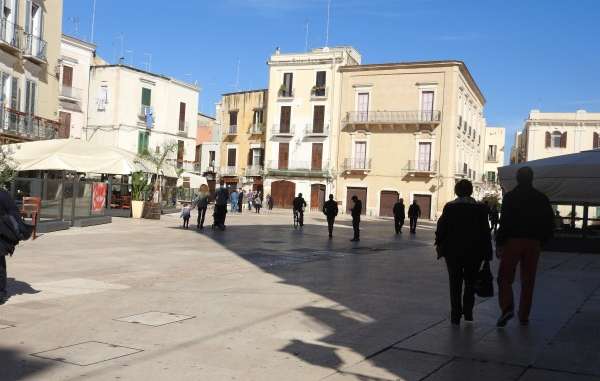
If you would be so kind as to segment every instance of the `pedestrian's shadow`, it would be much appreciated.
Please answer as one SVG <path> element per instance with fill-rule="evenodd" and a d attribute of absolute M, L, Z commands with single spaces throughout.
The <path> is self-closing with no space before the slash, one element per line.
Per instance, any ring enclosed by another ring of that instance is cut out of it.
<path fill-rule="evenodd" d="M 21 281 L 8 277 L 7 280 L 7 289 L 9 298 L 16 295 L 31 294 L 35 294 L 41 291 L 34 289 L 31 285 L 26 282 Z"/>

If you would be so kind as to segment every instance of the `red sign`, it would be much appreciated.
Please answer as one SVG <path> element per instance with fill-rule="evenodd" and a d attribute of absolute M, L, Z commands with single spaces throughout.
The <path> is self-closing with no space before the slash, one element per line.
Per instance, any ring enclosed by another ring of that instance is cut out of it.
<path fill-rule="evenodd" d="M 103 211 L 105 206 L 107 189 L 107 183 L 94 183 L 93 186 L 92 209 L 92 213 L 97 213 Z"/>

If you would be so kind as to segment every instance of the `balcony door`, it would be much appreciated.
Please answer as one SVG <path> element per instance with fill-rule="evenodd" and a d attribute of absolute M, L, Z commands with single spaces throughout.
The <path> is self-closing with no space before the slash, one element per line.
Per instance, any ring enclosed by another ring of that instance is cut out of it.
<path fill-rule="evenodd" d="M 423 171 L 431 171 L 431 142 L 420 142 L 419 145 L 418 160 L 417 165 L 417 169 Z"/>
<path fill-rule="evenodd" d="M 352 166 L 356 169 L 366 169 L 366 153 L 367 143 L 363 141 L 364 142 L 355 142 L 354 145 L 354 153 Z"/>
<path fill-rule="evenodd" d="M 283 133 L 289 133 L 290 131 L 291 110 L 291 106 L 282 106 L 281 108 L 280 121 L 280 132 Z"/>
<path fill-rule="evenodd" d="M 178 168 L 182 168 L 183 167 L 184 155 L 184 141 L 180 140 L 178 140 L 177 157 L 177 166 Z"/>
<path fill-rule="evenodd" d="M 73 68 L 69 66 L 63 66 L 63 74 L 62 81 L 63 87 L 71 88 L 73 83 Z"/>
<path fill-rule="evenodd" d="M 321 105 L 316 105 L 318 106 L 314 106 L 313 122 L 312 133 L 323 133 L 324 129 L 324 118 L 325 106 Z"/>
<path fill-rule="evenodd" d="M 182 102 L 180 102 L 179 113 L 179 131 L 181 132 L 185 131 L 186 108 L 186 103 Z"/>
<path fill-rule="evenodd" d="M 289 149 L 289 143 L 279 143 L 279 148 L 278 165 L 278 169 L 283 170 L 288 169 Z"/>
<path fill-rule="evenodd" d="M 421 120 L 426 121 L 433 121 L 434 96 L 434 91 L 423 91 L 421 94 Z"/>
<path fill-rule="evenodd" d="M 236 148 L 230 148 L 228 149 L 227 166 L 230 167 L 236 167 L 236 155 L 237 151 Z"/>
<path fill-rule="evenodd" d="M 66 112 L 60 111 L 59 113 L 60 129 L 59 127 L 58 138 L 60 139 L 69 138 L 70 134 L 71 118 L 71 114 Z"/>
<path fill-rule="evenodd" d="M 369 100 L 370 94 L 368 93 L 358 93 L 357 106 L 357 118 L 359 122 L 367 122 L 368 120 L 369 104 Z"/>
<path fill-rule="evenodd" d="M 311 170 L 318 171 L 322 170 L 323 145 L 322 143 L 313 143 L 312 146 L 311 166 Z"/>

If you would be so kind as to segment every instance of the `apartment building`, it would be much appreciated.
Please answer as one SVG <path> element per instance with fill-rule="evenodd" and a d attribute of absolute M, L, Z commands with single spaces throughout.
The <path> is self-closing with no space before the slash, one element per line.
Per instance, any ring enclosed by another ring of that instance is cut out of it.
<path fill-rule="evenodd" d="M 0 61 L 0 143 L 10 143 L 43 139 L 51 139 L 57 137 L 59 128 L 58 118 L 59 64 L 62 22 L 62 0 L 0 0 Z"/>
<path fill-rule="evenodd" d="M 486 126 L 484 134 L 484 142 L 485 140 L 483 155 L 483 183 L 480 187 L 480 194 L 476 196 L 482 197 L 491 194 L 498 196 L 501 196 L 501 189 L 498 182 L 498 168 L 504 165 L 505 155 L 505 129 L 502 127 L 496 127 Z"/>
<path fill-rule="evenodd" d="M 342 73 L 338 70 L 344 66 L 360 65 L 361 55 L 353 47 L 325 47 L 302 53 L 283 54 L 278 50 L 269 58 L 269 92 L 267 122 L 266 172 L 265 194 L 272 194 L 275 207 L 290 208 L 295 194 L 302 193 L 309 202 L 312 209 L 320 209 L 327 193 L 333 193 L 336 165 L 337 136 L 339 128 Z"/>
<path fill-rule="evenodd" d="M 59 114 L 60 128 L 58 134 L 58 138 L 74 138 L 81 139 L 84 128 L 87 124 L 87 116 L 89 93 L 89 87 L 90 69 L 94 62 L 96 47 L 95 45 L 71 36 L 63 35 L 61 40 L 60 57 Z"/>
<path fill-rule="evenodd" d="M 523 130 L 517 134 L 511 154 L 511 163 L 519 163 L 556 156 L 576 153 L 587 150 L 600 148 L 600 113 L 592 113 L 582 110 L 570 113 L 543 112 L 534 109 L 530 111 L 528 118 L 525 122 Z"/>
<path fill-rule="evenodd" d="M 177 143 L 177 152 L 167 159 L 170 163 L 187 171 L 193 171 L 196 157 L 196 142 L 199 89 L 194 85 L 188 84 L 169 77 L 121 64 L 99 64 L 92 67 L 90 73 L 88 124 L 84 129 L 82 136 L 85 140 L 99 144 L 116 146 L 132 152 L 140 153 L 150 150 L 158 152 L 164 143 Z"/>
<path fill-rule="evenodd" d="M 347 211 L 352 205 L 350 198 L 355 194 L 363 203 L 363 213 L 375 216 L 391 216 L 394 202 L 400 197 L 408 204 L 415 200 L 420 206 L 423 219 L 433 219 L 440 215 L 445 203 L 454 199 L 454 186 L 457 180 L 465 178 L 481 183 L 483 171 L 482 150 L 484 143 L 485 121 L 483 117 L 484 97 L 464 63 L 457 61 L 431 61 L 347 66 L 339 68 L 342 75 L 341 92 L 341 127 L 337 160 L 338 171 L 336 196 L 343 204 L 342 210 Z"/>
<path fill-rule="evenodd" d="M 214 192 L 217 178 L 217 172 L 219 167 L 221 136 L 220 129 L 216 119 L 210 116 L 198 112 L 197 123 L 195 167 L 195 172 L 200 174 L 206 178 L 211 194 Z"/>
<path fill-rule="evenodd" d="M 267 116 L 268 93 L 266 89 L 262 89 L 223 94 L 218 110 L 222 128 L 221 153 L 221 166 L 219 172 L 220 177 L 229 188 L 243 188 L 249 190 L 263 190 L 263 184 L 265 149 L 265 123 Z"/>

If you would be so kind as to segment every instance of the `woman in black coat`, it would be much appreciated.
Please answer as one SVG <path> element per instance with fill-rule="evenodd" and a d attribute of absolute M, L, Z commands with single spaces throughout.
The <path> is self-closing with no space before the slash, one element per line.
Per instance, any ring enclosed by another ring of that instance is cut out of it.
<path fill-rule="evenodd" d="M 460 180 L 455 187 L 456 199 L 446 204 L 437 225 L 435 245 L 438 253 L 438 258 L 444 257 L 446 262 L 449 275 L 451 307 L 451 323 L 458 326 L 462 316 L 467 321 L 473 321 L 473 313 L 476 278 L 483 261 L 488 261 L 492 259 L 492 246 L 487 214 L 487 210 L 484 205 L 478 203 L 471 197 L 473 190 L 471 182 L 467 180 Z"/>

